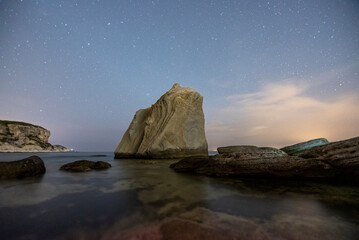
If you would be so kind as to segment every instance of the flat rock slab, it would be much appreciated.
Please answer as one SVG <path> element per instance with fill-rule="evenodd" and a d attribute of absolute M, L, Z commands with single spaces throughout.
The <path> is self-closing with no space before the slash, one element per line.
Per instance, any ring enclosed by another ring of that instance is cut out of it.
<path fill-rule="evenodd" d="M 73 162 L 61 166 L 60 170 L 68 171 L 73 172 L 85 172 L 93 170 L 103 170 L 111 167 L 112 166 L 108 163 L 103 161 L 97 161 L 97 162 L 86 160 L 81 160 Z"/>
<path fill-rule="evenodd" d="M 40 176 L 44 174 L 46 170 L 43 160 L 39 157 L 34 155 L 34 156 L 29 157 L 21 160 L 9 162 L 0 162 L 0 179 L 20 179 L 28 177 Z"/>
<path fill-rule="evenodd" d="M 171 167 L 180 172 L 191 172 L 213 176 L 232 176 L 255 177 L 273 177 L 296 178 L 307 178 L 330 177 L 335 176 L 335 170 L 328 164 L 322 161 L 318 161 L 313 159 L 304 159 L 297 157 L 288 156 L 271 158 L 248 158 L 250 159 L 239 158 L 235 156 L 224 156 L 218 155 L 214 157 L 200 158 L 191 157 L 183 159 L 177 163 L 171 165 Z"/>
<path fill-rule="evenodd" d="M 281 150 L 275 148 L 269 147 L 261 147 L 246 145 L 241 145 L 237 146 L 234 146 L 218 147 L 217 150 L 219 154 L 233 154 L 240 155 L 243 157 L 249 158 L 254 157 L 252 158 L 265 157 L 277 157 L 286 156 L 287 154 Z"/>

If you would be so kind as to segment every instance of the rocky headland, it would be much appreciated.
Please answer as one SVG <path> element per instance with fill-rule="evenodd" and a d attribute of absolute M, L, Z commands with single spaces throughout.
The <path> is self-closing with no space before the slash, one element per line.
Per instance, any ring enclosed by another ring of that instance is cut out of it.
<path fill-rule="evenodd" d="M 241 146 L 219 149 L 220 154 L 214 156 L 202 157 L 191 157 L 185 158 L 170 167 L 179 172 L 190 172 L 212 176 L 230 176 L 253 177 L 271 177 L 294 178 L 325 178 L 340 177 L 350 179 L 359 179 L 359 137 L 312 147 L 308 147 L 297 156 L 292 156 L 287 154 L 280 150 L 273 148 L 258 148 L 251 146 Z M 308 144 L 302 144 L 308 146 Z"/>
<path fill-rule="evenodd" d="M 12 121 L 0 120 L 0 152 L 67 152 L 71 150 L 63 146 L 59 145 L 53 145 L 48 142 L 50 135 L 50 131 L 42 127 L 27 123 L 22 122 Z"/>
<path fill-rule="evenodd" d="M 190 88 L 182 87 L 178 84 L 174 84 L 172 88 L 167 92 L 154 104 L 150 108 L 138 110 L 135 115 L 129 127 L 115 151 L 115 158 L 179 158 L 189 156 L 208 156 L 208 148 L 204 128 L 204 116 L 202 108 L 203 98 L 198 92 Z"/>

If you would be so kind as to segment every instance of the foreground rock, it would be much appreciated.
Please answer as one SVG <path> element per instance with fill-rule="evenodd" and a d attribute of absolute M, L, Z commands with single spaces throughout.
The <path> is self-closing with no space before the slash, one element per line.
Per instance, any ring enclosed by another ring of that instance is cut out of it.
<path fill-rule="evenodd" d="M 319 139 L 314 139 L 309 141 L 303 142 L 279 149 L 285 152 L 289 155 L 292 155 L 297 156 L 309 149 L 310 149 L 317 146 L 321 146 L 329 143 L 327 139 L 323 138 L 317 138 Z"/>
<path fill-rule="evenodd" d="M 316 159 L 324 161 L 331 165 L 333 168 L 340 169 L 346 169 L 356 171 L 359 175 L 359 137 L 350 139 L 331 143 L 329 144 L 312 148 L 306 151 L 299 156 L 306 159 Z"/>
<path fill-rule="evenodd" d="M 43 175 L 46 171 L 46 169 L 44 163 L 40 157 L 36 156 L 32 156 L 21 160 L 9 162 L 0 162 L 0 179 L 12 179 L 17 178 L 19 179 L 29 177 L 39 176 Z"/>
<path fill-rule="evenodd" d="M 174 158 L 190 156 L 208 156 L 208 148 L 204 130 L 204 116 L 202 108 L 203 97 L 193 89 L 181 87 L 179 84 L 176 84 L 167 92 L 153 105 L 150 108 L 138 110 L 135 115 L 129 127 L 115 151 L 115 158 Z"/>
<path fill-rule="evenodd" d="M 111 167 L 111 165 L 109 163 L 101 161 L 93 162 L 95 161 L 82 160 L 78 160 L 80 161 L 77 161 L 63 165 L 60 169 L 61 170 L 73 172 L 85 172 L 93 170 L 103 170 Z"/>
<path fill-rule="evenodd" d="M 270 147 L 260 147 L 244 145 L 240 145 L 242 146 L 236 146 L 218 147 L 217 150 L 219 154 L 227 154 L 234 153 L 237 155 L 241 155 L 241 157 L 245 157 L 246 158 L 250 157 L 259 158 L 264 157 L 262 158 L 287 156 L 288 155 L 284 152 L 278 149 Z"/>
<path fill-rule="evenodd" d="M 0 152 L 67 152 L 71 150 L 59 145 L 52 146 L 48 141 L 51 132 L 42 127 L 23 122 L 9 121 L 0 120 Z"/>
<path fill-rule="evenodd" d="M 330 165 L 322 161 L 318 161 L 314 159 L 304 159 L 297 157 L 288 156 L 268 158 L 243 158 L 234 154 L 229 155 L 219 155 L 212 157 L 200 158 L 192 157 L 186 158 L 177 163 L 171 165 L 176 171 L 185 172 L 191 172 L 213 176 L 232 176 L 255 177 L 281 177 L 292 178 L 290 177 L 298 178 L 303 177 L 307 178 L 322 177 L 331 177 L 335 175 L 335 172 Z"/>
<path fill-rule="evenodd" d="M 346 140 L 312 148 L 299 156 L 288 156 L 266 157 L 247 156 L 239 152 L 224 154 L 220 154 L 210 157 L 192 157 L 184 159 L 170 166 L 177 171 L 184 172 L 191 172 L 213 176 L 233 176 L 256 177 L 274 177 L 297 178 L 323 178 L 338 177 L 359 179 L 359 138 L 355 138 Z"/>

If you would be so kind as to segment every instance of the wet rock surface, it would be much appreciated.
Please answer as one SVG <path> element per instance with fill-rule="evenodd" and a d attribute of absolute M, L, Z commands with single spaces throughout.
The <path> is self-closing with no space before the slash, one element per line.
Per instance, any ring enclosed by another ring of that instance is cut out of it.
<path fill-rule="evenodd" d="M 81 160 L 66 164 L 62 166 L 61 166 L 60 170 L 74 172 L 85 172 L 93 170 L 102 170 L 110 168 L 112 166 L 108 163 L 103 161 L 97 161 L 97 162 L 86 160 Z"/>
<path fill-rule="evenodd" d="M 122 239 L 133 239 L 172 240 L 190 240 L 194 239 L 199 240 L 222 240 L 232 239 L 255 240 L 290 239 L 297 240 L 306 239 L 310 240 L 323 239 L 329 240 L 346 239 L 354 239 L 358 231 L 355 225 L 348 225 L 343 223 L 339 220 L 334 218 L 328 220 L 324 217 L 313 217 L 302 215 L 291 215 L 281 214 L 275 215 L 264 221 L 260 221 L 254 218 L 247 218 L 239 216 L 234 216 L 223 213 L 211 211 L 205 208 L 197 207 L 191 211 L 169 219 L 150 225 L 143 225 L 137 226 L 129 231 L 121 232 Z"/>
<path fill-rule="evenodd" d="M 46 173 L 46 169 L 43 161 L 40 157 L 36 156 L 32 156 L 21 160 L 9 162 L 0 162 L 0 179 L 23 179 L 21 178 L 40 176 Z"/>

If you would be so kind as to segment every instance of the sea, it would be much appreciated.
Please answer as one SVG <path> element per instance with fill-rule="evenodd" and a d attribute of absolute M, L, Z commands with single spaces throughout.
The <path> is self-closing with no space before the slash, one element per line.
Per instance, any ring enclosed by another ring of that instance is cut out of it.
<path fill-rule="evenodd" d="M 359 240 L 359 189 L 356 183 L 322 182 L 251 178 L 221 178 L 176 172 L 168 166 L 178 160 L 159 160 L 115 159 L 112 152 L 71 152 L 67 153 L 0 153 L 0 161 L 13 161 L 36 155 L 42 158 L 46 167 L 46 174 L 39 178 L 29 178 L 21 180 L 0 180 L 0 239 L 5 240 L 66 239 L 101 239 L 105 240 L 120 239 L 254 239 L 307 240 L 313 239 L 336 240 Z M 81 173 L 66 172 L 58 170 L 62 165 L 77 160 L 107 161 L 113 166 L 106 170 Z"/>

